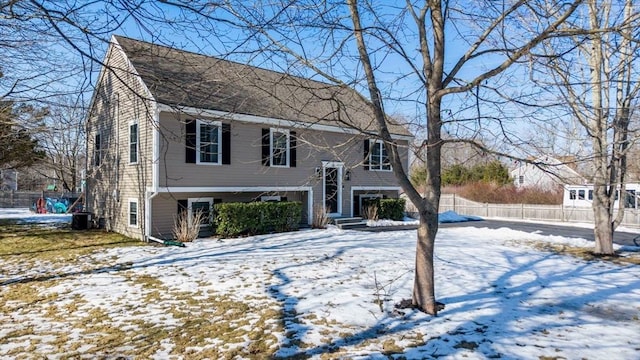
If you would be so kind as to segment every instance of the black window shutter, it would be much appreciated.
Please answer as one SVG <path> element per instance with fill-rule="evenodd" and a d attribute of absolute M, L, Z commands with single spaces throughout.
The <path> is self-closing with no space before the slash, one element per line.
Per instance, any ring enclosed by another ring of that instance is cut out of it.
<path fill-rule="evenodd" d="M 264 166 L 269 166 L 270 164 L 270 130 L 267 128 L 263 128 L 262 131 L 262 162 Z"/>
<path fill-rule="evenodd" d="M 370 151 L 369 147 L 370 143 L 369 139 L 365 139 L 364 142 L 364 170 L 369 170 L 370 168 L 369 163 L 370 165 L 369 156 L 369 151 Z"/>
<path fill-rule="evenodd" d="M 231 143 L 231 125 L 223 122 L 222 127 L 222 164 L 230 164 L 231 150 L 230 141 Z"/>
<path fill-rule="evenodd" d="M 185 123 L 186 142 L 185 153 L 185 163 L 196 163 L 196 120 L 190 120 Z"/>
<path fill-rule="evenodd" d="M 178 215 L 180 215 L 188 210 L 188 200 L 178 200 Z"/>
<path fill-rule="evenodd" d="M 291 130 L 290 135 L 290 167 L 296 167 L 297 154 L 296 147 L 297 143 L 296 132 Z"/>
<path fill-rule="evenodd" d="M 352 215 L 357 216 L 361 216 L 361 211 L 359 202 L 360 196 L 358 195 L 354 195 L 353 202 L 354 214 Z"/>

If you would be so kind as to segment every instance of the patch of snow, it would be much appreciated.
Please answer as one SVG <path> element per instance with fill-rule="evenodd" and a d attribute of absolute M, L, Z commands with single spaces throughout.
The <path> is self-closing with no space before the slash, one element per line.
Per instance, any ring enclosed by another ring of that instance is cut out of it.
<path fill-rule="evenodd" d="M 438 219 L 439 223 L 454 223 L 472 221 L 480 221 L 484 219 L 476 216 L 460 215 L 453 211 L 447 211 L 442 213 L 438 214 Z M 413 225 L 418 225 L 419 221 L 415 219 L 409 217 L 405 217 L 403 221 L 396 221 L 387 219 L 375 220 L 367 220 L 367 226 L 372 227 L 404 226 Z"/>
<path fill-rule="evenodd" d="M 186 248 L 149 246 L 105 249 L 90 256 L 94 263 L 129 264 L 126 277 L 155 277 L 169 290 L 193 293 L 194 298 L 208 293 L 227 294 L 240 301 L 253 301 L 262 306 L 273 306 L 282 311 L 283 334 L 274 334 L 280 341 L 279 357 L 305 353 L 315 359 L 328 352 L 328 344 L 340 347 L 339 357 L 358 359 L 386 359 L 382 344 L 389 340 L 405 348 L 401 356 L 407 359 L 442 358 L 457 359 L 484 359 L 494 357 L 510 359 L 537 359 L 543 357 L 575 359 L 637 359 L 640 346 L 640 270 L 638 266 L 592 261 L 536 250 L 526 245 L 526 241 L 543 241 L 581 246 L 594 246 L 587 240 L 528 233 L 507 228 L 495 229 L 468 227 L 439 229 L 435 250 L 435 278 L 437 299 L 447 305 L 437 318 L 412 310 L 395 311 L 393 305 L 412 296 L 416 231 L 402 231 L 374 233 L 342 230 L 332 227 L 325 230 L 307 230 L 234 239 L 202 239 L 186 244 Z M 70 316 L 83 318 L 96 308 L 107 311 L 114 327 L 138 319 L 173 328 L 181 324 L 166 311 L 172 299 L 145 303 L 149 291 L 133 281 L 127 281 L 121 272 L 106 268 L 87 273 L 81 264 L 92 263 L 88 258 L 79 264 L 68 264 L 55 285 L 43 291 L 57 294 L 60 305 L 79 298 L 87 302 Z M 75 330 L 62 323 L 51 324 L 42 305 L 33 305 L 21 311 L 9 314 L 0 312 L 0 335 L 32 325 L 37 331 L 50 332 L 52 325 L 72 335 Z M 0 344 L 0 358 L 25 342 L 25 340 L 8 338 Z M 161 349 L 153 358 L 169 358 L 173 339 L 163 339 Z M 15 264 L 0 258 L 0 266 L 6 274 L 20 274 Z M 57 357 L 46 342 L 33 342 L 37 352 Z M 52 264 L 42 264 L 40 271 L 56 271 Z M 210 339 L 221 350 L 230 344 L 219 344 L 220 339 Z M 383 312 L 375 302 L 379 299 L 383 301 Z M 297 340 L 289 342 L 284 333 Z"/>
<path fill-rule="evenodd" d="M 367 226 L 372 227 L 376 227 L 397 226 L 418 225 L 420 221 L 412 219 L 406 217 L 404 221 L 396 221 L 387 219 L 375 220 L 367 220 Z"/>
<path fill-rule="evenodd" d="M 71 222 L 72 214 L 55 214 L 51 213 L 43 214 L 38 214 L 34 213 L 28 208 L 0 208 L 0 219 L 8 219 L 17 220 L 21 223 L 41 223 L 39 224 L 54 223 Z"/>

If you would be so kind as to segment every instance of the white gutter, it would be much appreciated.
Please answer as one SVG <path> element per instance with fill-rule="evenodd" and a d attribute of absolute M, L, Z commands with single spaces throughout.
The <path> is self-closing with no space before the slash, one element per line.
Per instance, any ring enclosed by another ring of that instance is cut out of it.
<path fill-rule="evenodd" d="M 205 116 L 232 120 L 258 124 L 263 124 L 278 127 L 289 127 L 303 129 L 309 129 L 313 130 L 347 134 L 363 134 L 363 131 L 358 129 L 332 125 L 313 123 L 307 123 L 299 121 L 281 119 L 259 116 L 226 112 L 215 110 L 202 109 L 190 107 L 171 106 L 164 104 L 158 104 L 159 110 L 167 112 L 178 113 L 182 112 L 194 116 Z M 407 135 L 391 134 L 393 139 L 412 141 L 415 137 Z"/>

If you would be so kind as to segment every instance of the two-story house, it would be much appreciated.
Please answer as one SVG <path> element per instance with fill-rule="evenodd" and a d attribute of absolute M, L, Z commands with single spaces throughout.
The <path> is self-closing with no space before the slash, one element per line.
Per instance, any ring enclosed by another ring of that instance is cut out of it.
<path fill-rule="evenodd" d="M 310 222 L 314 205 L 321 204 L 333 216 L 359 215 L 363 197 L 397 197 L 400 190 L 389 164 L 385 147 L 376 137 L 377 130 L 372 111 L 360 95 L 352 89 L 114 35 L 110 43 L 91 103 L 87 123 L 87 209 L 108 229 L 141 239 L 152 237 L 169 238 L 177 214 L 181 211 L 210 211 L 214 203 L 237 201 L 302 201 L 304 222 Z M 390 129 L 401 150 L 401 156 L 408 167 L 408 146 L 413 137 L 402 125 L 392 124 Z"/>

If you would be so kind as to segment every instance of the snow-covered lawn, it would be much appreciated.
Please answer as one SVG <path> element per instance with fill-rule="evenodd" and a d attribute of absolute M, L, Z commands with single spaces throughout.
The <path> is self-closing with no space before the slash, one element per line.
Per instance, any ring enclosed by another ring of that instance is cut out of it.
<path fill-rule="evenodd" d="M 41 358 L 45 356 L 59 357 L 114 358 L 121 355 L 133 358 L 281 358 L 414 359 L 444 358 L 451 359 L 640 359 L 640 266 L 618 265 L 600 261 L 588 262 L 568 256 L 539 251 L 531 247 L 529 241 L 548 241 L 588 247 L 587 241 L 523 233 L 509 229 L 485 229 L 480 221 L 476 227 L 440 229 L 437 240 L 435 258 L 437 298 L 447 306 L 436 318 L 411 310 L 395 310 L 394 304 L 412 295 L 415 231 L 371 233 L 339 230 L 335 228 L 222 240 L 206 239 L 190 243 L 185 248 L 152 246 L 112 248 L 65 263 L 7 256 L 0 259 L 0 357 Z"/>

